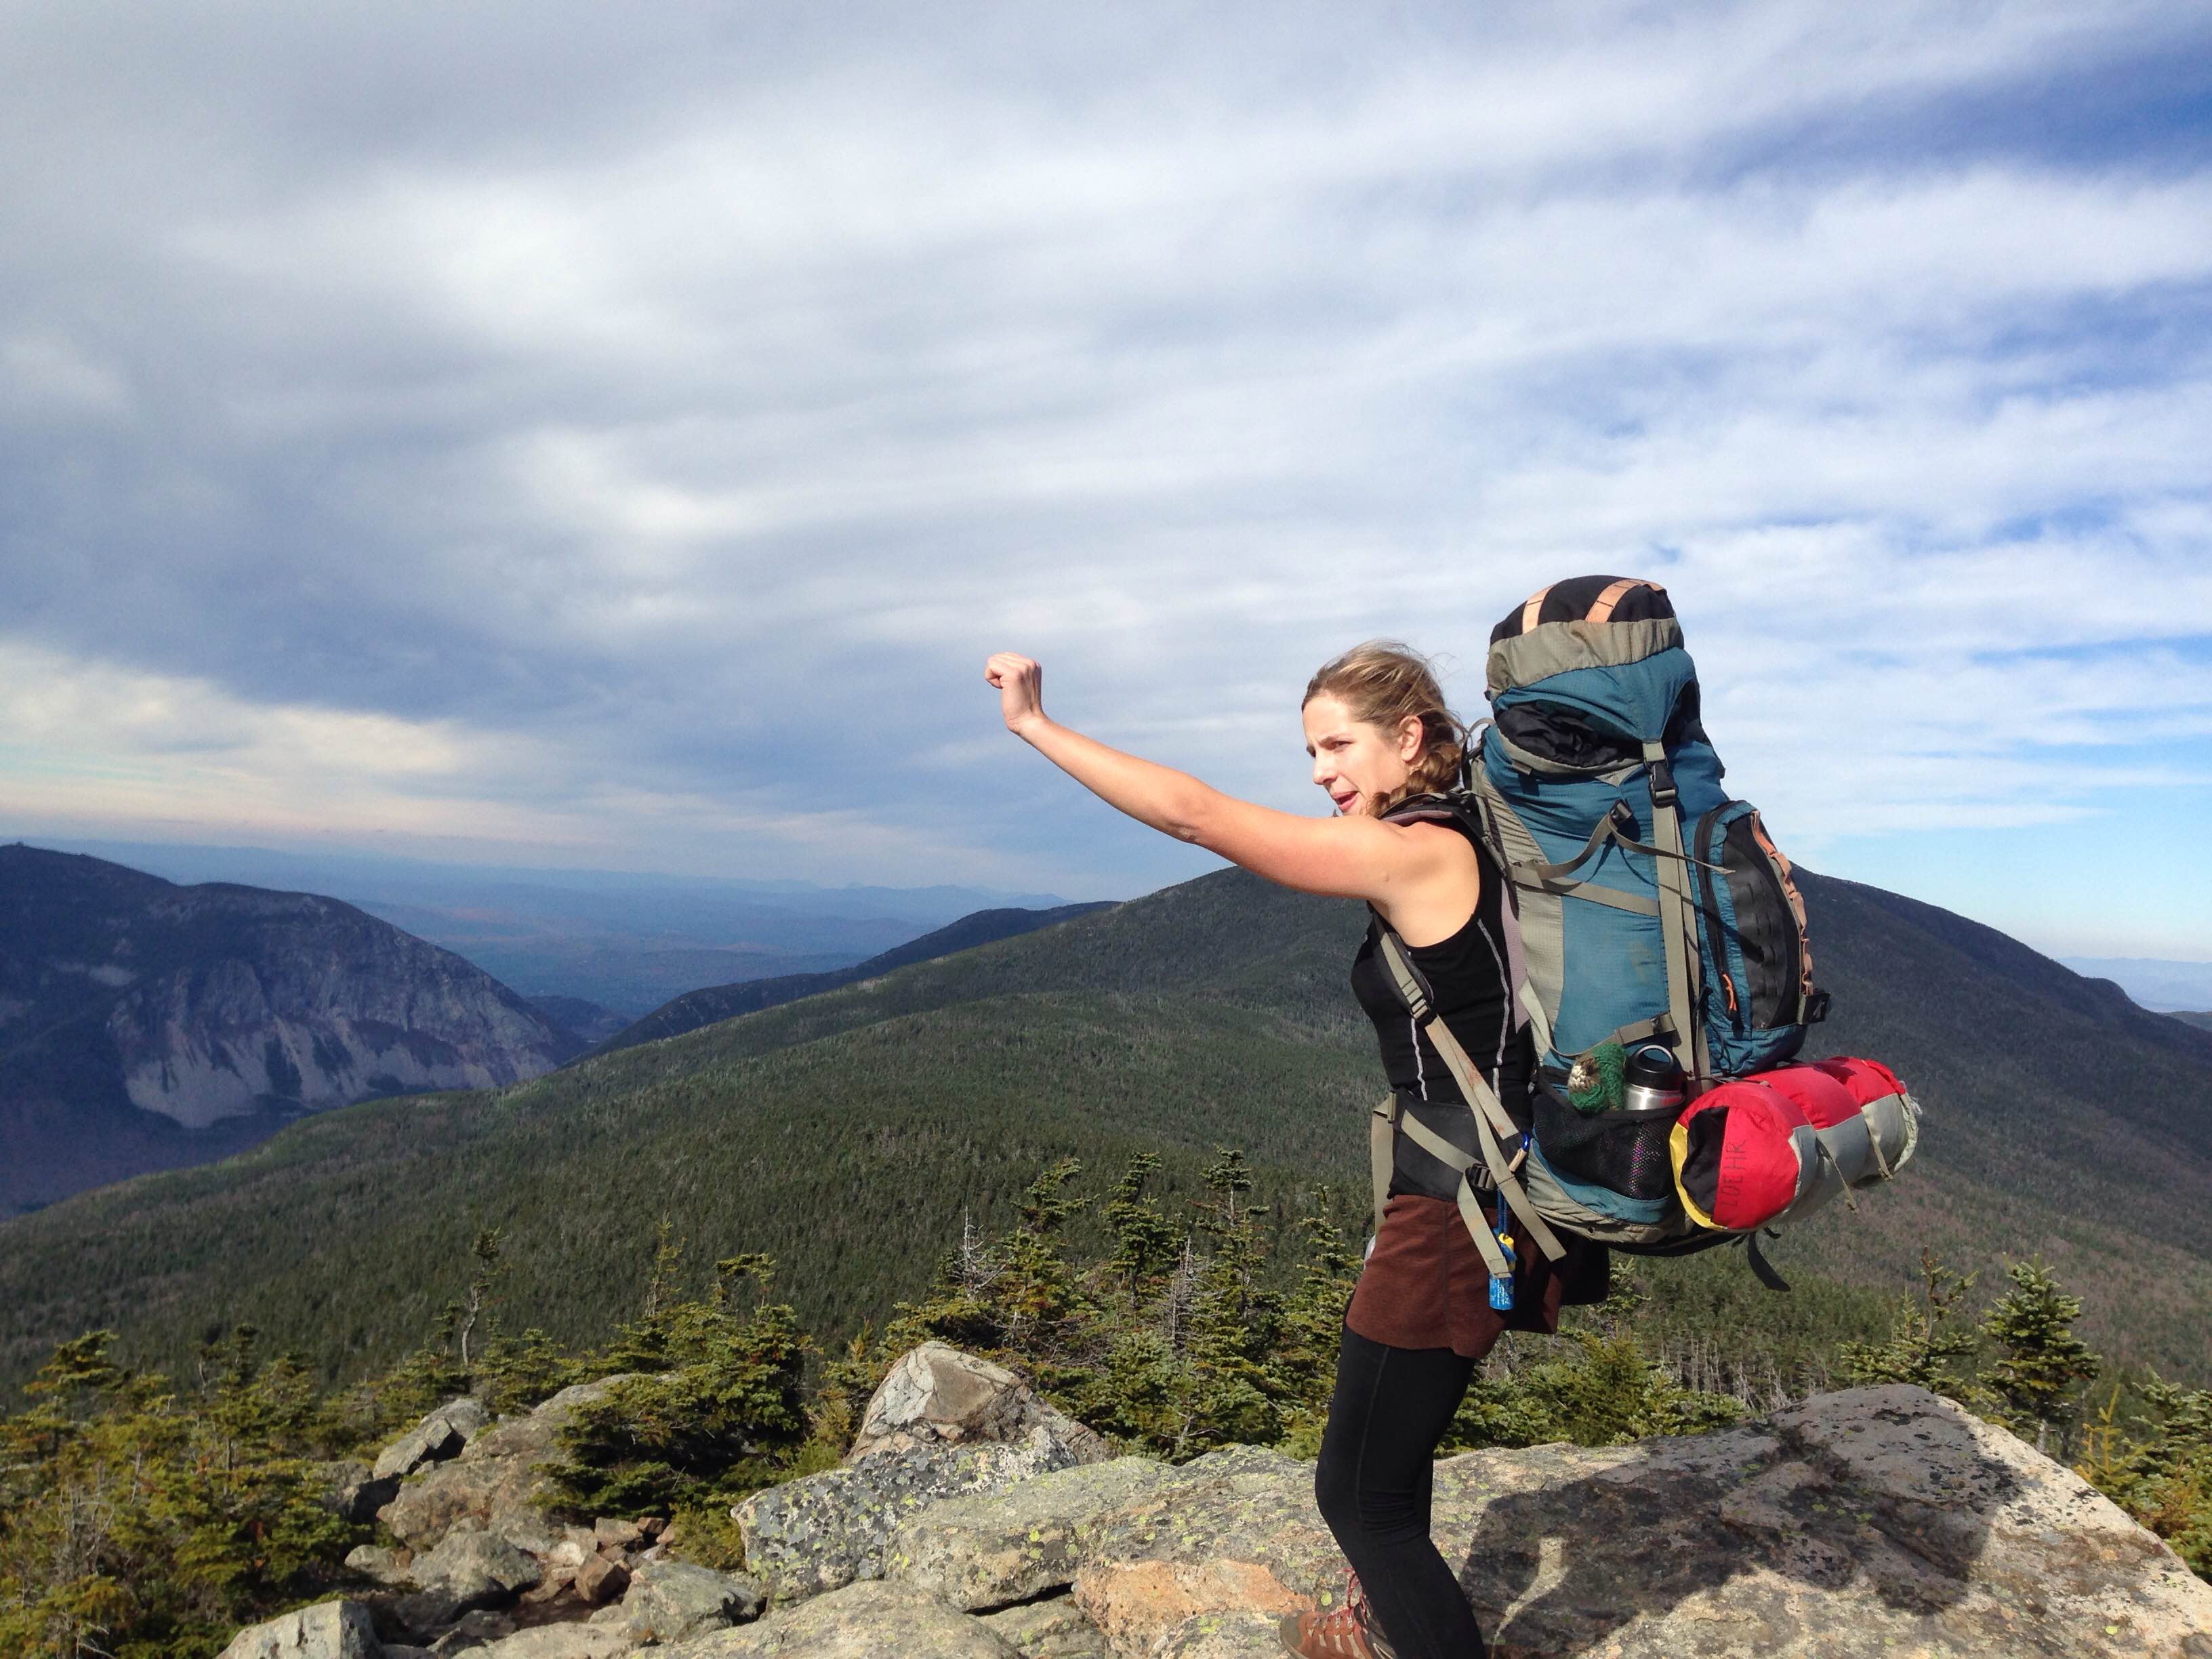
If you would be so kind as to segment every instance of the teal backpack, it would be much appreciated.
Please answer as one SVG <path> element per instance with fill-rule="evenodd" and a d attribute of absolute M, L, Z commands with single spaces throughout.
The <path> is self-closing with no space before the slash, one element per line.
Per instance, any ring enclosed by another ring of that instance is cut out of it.
<path fill-rule="evenodd" d="M 1521 939 L 1522 981 L 1515 988 L 1536 1045 L 1529 1129 L 1515 1124 L 1429 1004 L 1426 988 L 1394 932 L 1379 926 L 1382 957 L 1409 1011 L 1435 1042 L 1474 1110 L 1478 1156 L 1459 1151 L 1386 1101 L 1372 1124 L 1378 1231 L 1394 1136 L 1404 1133 L 1460 1173 L 1459 1208 L 1496 1277 L 1510 1265 L 1489 1212 L 1502 1201 L 1529 1241 L 1557 1260 L 1560 1230 L 1636 1253 L 1673 1254 L 1756 1237 L 1701 1227 L 1679 1202 L 1668 1145 L 1673 1120 L 1579 1109 L 1568 1099 L 1595 1056 L 1656 1044 L 1669 1049 L 1688 1078 L 1688 1094 L 1782 1064 L 1796 1055 L 1829 1001 L 1814 985 L 1803 907 L 1790 868 L 1750 805 L 1727 797 L 1722 764 L 1701 724 L 1697 676 L 1665 589 L 1636 579 L 1591 575 L 1555 584 L 1530 598 L 1492 630 L 1486 684 L 1492 710 L 1458 790 L 1400 804 L 1393 820 L 1453 817 L 1478 835 L 1509 880 Z"/>

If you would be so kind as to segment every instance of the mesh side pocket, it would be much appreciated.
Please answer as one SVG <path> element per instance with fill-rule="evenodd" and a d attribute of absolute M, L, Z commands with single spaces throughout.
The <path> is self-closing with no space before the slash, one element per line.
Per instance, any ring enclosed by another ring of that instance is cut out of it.
<path fill-rule="evenodd" d="M 1530 1091 L 1535 1137 L 1547 1162 L 1565 1175 L 1636 1199 L 1659 1199 L 1673 1194 L 1674 1185 L 1668 1141 L 1678 1114 L 1608 1112 L 1584 1115 L 1540 1084 Z"/>

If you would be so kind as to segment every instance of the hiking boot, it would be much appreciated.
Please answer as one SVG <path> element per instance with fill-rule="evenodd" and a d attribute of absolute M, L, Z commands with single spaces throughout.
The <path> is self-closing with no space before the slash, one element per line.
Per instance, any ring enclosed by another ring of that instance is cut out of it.
<path fill-rule="evenodd" d="M 1278 1626 L 1279 1641 L 1288 1652 L 1304 1659 L 1397 1659 L 1395 1651 L 1383 1637 L 1360 1589 L 1356 1575 L 1349 1580 L 1345 1604 L 1326 1613 L 1307 1611 L 1284 1615 Z"/>

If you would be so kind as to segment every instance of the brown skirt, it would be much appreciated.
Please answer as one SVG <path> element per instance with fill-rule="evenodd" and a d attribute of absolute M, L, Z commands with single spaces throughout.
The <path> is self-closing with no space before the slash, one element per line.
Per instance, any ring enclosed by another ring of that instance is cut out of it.
<path fill-rule="evenodd" d="M 1562 1235 L 1566 1255 L 1554 1264 L 1525 1240 L 1519 1243 L 1513 1310 L 1501 1314 L 1489 1306 L 1489 1273 L 1453 1201 L 1408 1194 L 1389 1198 L 1380 1233 L 1360 1274 L 1345 1319 L 1351 1330 L 1370 1340 L 1401 1348 L 1449 1347 L 1462 1357 L 1480 1359 L 1506 1330 L 1556 1331 L 1561 1306 L 1603 1301 L 1609 1275 L 1609 1253 L 1603 1246 Z"/>

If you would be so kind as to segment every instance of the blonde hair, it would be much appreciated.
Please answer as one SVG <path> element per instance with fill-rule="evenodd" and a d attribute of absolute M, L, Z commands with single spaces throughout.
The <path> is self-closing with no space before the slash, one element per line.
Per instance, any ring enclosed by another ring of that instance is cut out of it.
<path fill-rule="evenodd" d="M 1369 811 L 1379 817 L 1401 800 L 1449 788 L 1458 779 L 1468 742 L 1467 727 L 1449 709 L 1429 659 L 1401 641 L 1376 639 L 1358 645 L 1322 665 L 1309 682 L 1301 707 L 1324 695 L 1340 700 L 1355 719 L 1395 734 L 1404 720 L 1415 717 L 1421 722 L 1424 742 L 1412 763 L 1407 782 L 1400 789 L 1370 802 Z"/>

